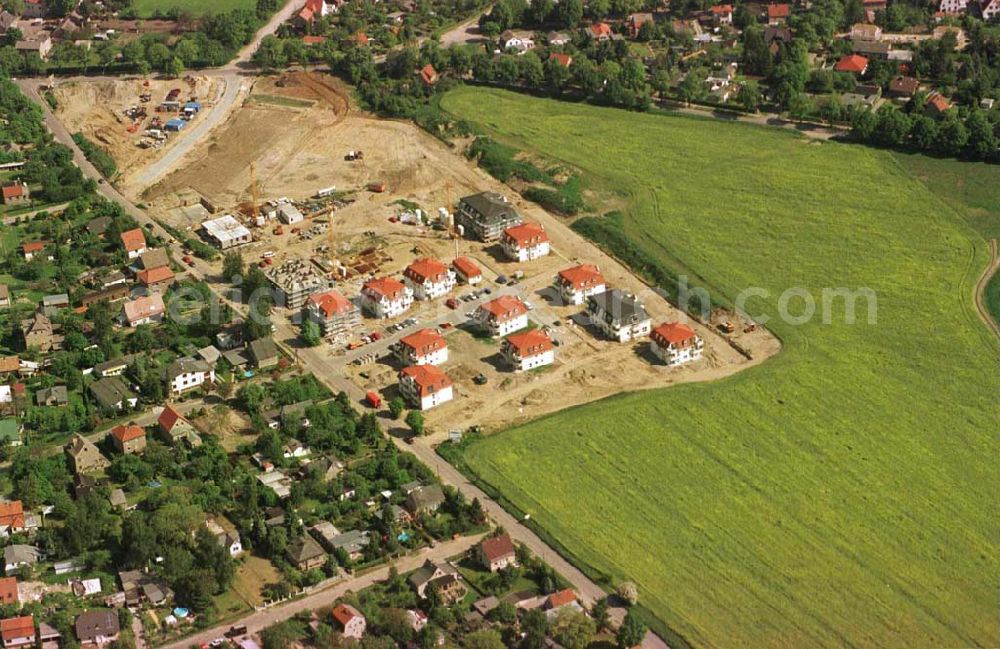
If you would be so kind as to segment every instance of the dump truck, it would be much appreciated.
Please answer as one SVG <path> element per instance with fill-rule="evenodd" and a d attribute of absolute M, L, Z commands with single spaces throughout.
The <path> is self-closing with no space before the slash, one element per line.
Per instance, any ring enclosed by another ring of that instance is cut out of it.
<path fill-rule="evenodd" d="M 377 182 L 373 182 L 368 184 L 367 188 L 369 192 L 376 193 L 382 193 L 386 191 L 386 183 L 379 181 Z"/>

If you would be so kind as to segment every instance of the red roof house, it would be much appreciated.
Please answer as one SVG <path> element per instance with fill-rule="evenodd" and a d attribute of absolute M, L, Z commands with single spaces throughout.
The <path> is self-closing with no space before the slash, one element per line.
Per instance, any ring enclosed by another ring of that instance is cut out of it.
<path fill-rule="evenodd" d="M 19 500 L 0 503 L 0 528 L 6 529 L 8 533 L 20 531 L 25 528 L 25 519 L 22 502 Z"/>
<path fill-rule="evenodd" d="M 6 605 L 15 604 L 19 601 L 19 596 L 16 577 L 5 577 L 0 579 L 0 604 Z"/>
<path fill-rule="evenodd" d="M 866 72 L 868 65 L 868 59 L 862 56 L 855 54 L 851 54 L 843 57 L 836 63 L 834 70 L 841 72 L 847 72 L 855 74 L 862 75 Z"/>
<path fill-rule="evenodd" d="M 164 285 L 169 285 L 173 283 L 175 276 L 169 266 L 161 266 L 159 267 L 141 271 L 136 275 L 140 283 L 148 288 L 153 288 Z"/>
<path fill-rule="evenodd" d="M 786 4 L 772 4 L 767 7 L 767 11 L 768 21 L 771 23 L 776 23 L 783 22 L 790 16 L 790 5 Z"/>
<path fill-rule="evenodd" d="M 490 538 L 484 539 L 479 546 L 478 551 L 479 560 L 483 567 L 488 568 L 492 573 L 516 564 L 516 554 L 513 542 L 509 534 L 505 533 Z"/>
<path fill-rule="evenodd" d="M 29 615 L 0 620 L 0 637 L 5 648 L 35 644 L 35 626 L 33 616 Z"/>
<path fill-rule="evenodd" d="M 568 68 L 572 65 L 573 60 L 572 56 L 564 53 L 551 53 L 548 58 L 553 61 L 562 67 Z"/>
<path fill-rule="evenodd" d="M 482 272 L 478 265 L 470 259 L 466 257 L 458 257 L 453 260 L 452 265 L 459 277 L 468 283 L 473 284 L 481 280 L 483 276 Z"/>
<path fill-rule="evenodd" d="M 599 22 L 589 26 L 589 32 L 592 37 L 598 40 L 607 40 L 611 38 L 612 34 L 612 30 L 610 25 L 604 22 Z"/>
<path fill-rule="evenodd" d="M 439 78 L 439 74 L 431 64 L 427 64 L 421 69 L 419 74 L 422 82 L 428 86 L 432 86 L 436 84 Z"/>

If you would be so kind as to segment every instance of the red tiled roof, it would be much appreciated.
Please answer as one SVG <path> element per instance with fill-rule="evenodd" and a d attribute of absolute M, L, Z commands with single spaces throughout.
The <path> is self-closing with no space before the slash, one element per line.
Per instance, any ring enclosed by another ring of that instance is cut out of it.
<path fill-rule="evenodd" d="M 333 618 L 343 627 L 344 627 L 356 617 L 362 617 L 359 611 L 353 607 L 343 603 L 341 603 L 333 608 L 332 613 Z"/>
<path fill-rule="evenodd" d="M 146 243 L 144 235 L 141 229 L 135 228 L 121 234 L 121 239 L 127 251 L 137 251 L 146 247 Z"/>
<path fill-rule="evenodd" d="M 596 37 L 605 36 L 609 36 L 612 34 L 612 30 L 609 24 L 602 22 L 590 25 L 589 29 L 592 35 Z"/>
<path fill-rule="evenodd" d="M 848 72 L 862 74 L 866 69 L 868 65 L 868 59 L 860 55 L 853 54 L 842 57 L 835 66 L 836 71 Z"/>
<path fill-rule="evenodd" d="M 321 13 L 323 9 L 324 0 L 307 0 L 304 7 L 315 13 Z"/>
<path fill-rule="evenodd" d="M 786 4 L 774 4 L 768 6 L 767 11 L 768 16 L 770 19 L 781 18 L 787 18 L 790 14 L 790 5 Z"/>
<path fill-rule="evenodd" d="M 325 317 L 329 318 L 334 316 L 354 309 L 354 304 L 344 296 L 336 291 L 329 291 L 311 295 L 308 299 L 309 303 L 314 304 L 320 309 Z"/>
<path fill-rule="evenodd" d="M 657 343 L 665 343 L 675 345 L 681 344 L 694 339 L 697 335 L 695 331 L 687 325 L 677 322 L 665 323 L 655 328 L 651 333 L 651 339 Z"/>
<path fill-rule="evenodd" d="M 716 15 L 721 15 L 730 14 L 733 12 L 733 8 L 731 4 L 723 4 L 711 7 L 711 12 Z"/>
<path fill-rule="evenodd" d="M 571 589 L 568 588 L 549 595 L 549 596 L 546 602 L 549 609 L 553 609 L 561 607 L 575 602 L 577 599 L 576 593 Z"/>
<path fill-rule="evenodd" d="M 518 247 L 525 247 L 531 245 L 549 241 L 546 233 L 543 227 L 537 224 L 531 223 L 525 223 L 505 229 L 503 235 L 504 241 L 517 243 Z"/>
<path fill-rule="evenodd" d="M 137 275 L 138 280 L 145 286 L 150 286 L 174 280 L 174 272 L 167 266 L 162 266 L 156 268 L 140 271 Z"/>
<path fill-rule="evenodd" d="M 323 36 L 317 36 L 307 35 L 302 37 L 302 42 L 307 45 L 316 45 L 324 43 L 327 39 Z"/>
<path fill-rule="evenodd" d="M 408 347 L 414 350 L 419 354 L 425 354 L 439 350 L 447 347 L 447 343 L 442 335 L 433 329 L 423 329 L 406 336 L 399 340 L 401 345 Z"/>
<path fill-rule="evenodd" d="M 551 350 L 554 348 L 552 341 L 543 331 L 537 329 L 521 333 L 513 334 L 506 338 L 506 343 L 515 349 L 522 358 L 539 355 Z"/>
<path fill-rule="evenodd" d="M 390 299 L 394 299 L 402 294 L 406 288 L 403 283 L 393 278 L 387 277 L 370 280 L 364 284 L 362 291 L 371 294 L 381 297 L 386 297 Z"/>
<path fill-rule="evenodd" d="M 46 242 L 27 242 L 22 245 L 22 249 L 24 253 L 33 253 L 41 251 L 47 246 Z"/>
<path fill-rule="evenodd" d="M 421 397 L 440 391 L 454 384 L 444 371 L 433 365 L 418 365 L 404 368 L 400 373 L 400 380 L 405 376 L 411 378 L 417 387 Z"/>
<path fill-rule="evenodd" d="M 164 312 L 165 308 L 162 298 L 158 292 L 148 296 L 141 296 L 129 302 L 126 302 L 123 308 L 126 318 L 130 323 L 145 318 L 161 314 Z"/>
<path fill-rule="evenodd" d="M 0 604 L 7 605 L 15 603 L 19 601 L 19 597 L 16 577 L 5 577 L 0 579 Z"/>
<path fill-rule="evenodd" d="M 145 433 L 144 429 L 136 425 L 119 425 L 111 430 L 111 435 L 120 442 L 124 443 L 145 437 Z"/>
<path fill-rule="evenodd" d="M 448 272 L 448 268 L 444 264 L 437 260 L 429 258 L 418 258 L 411 263 L 404 271 L 404 276 L 412 280 L 418 284 L 422 284 L 427 281 L 436 282 L 444 280 Z"/>
<path fill-rule="evenodd" d="M 21 184 L 12 184 L 2 188 L 4 199 L 20 197 L 25 195 L 25 187 Z"/>
<path fill-rule="evenodd" d="M 553 53 L 548 57 L 563 67 L 568 68 L 572 63 L 573 59 L 570 55 L 563 53 Z"/>
<path fill-rule="evenodd" d="M 481 276 L 482 272 L 478 266 L 470 259 L 466 257 L 457 257 L 452 261 L 452 266 L 466 277 L 474 277 Z"/>
<path fill-rule="evenodd" d="M 178 421 L 183 421 L 184 419 L 182 415 L 170 406 L 168 405 L 163 410 L 158 418 L 158 424 L 164 431 L 169 433 Z"/>
<path fill-rule="evenodd" d="M 25 525 L 24 513 L 22 503 L 19 499 L 11 502 L 6 502 L 0 503 L 0 526 L 6 526 L 13 529 L 23 528 Z"/>
<path fill-rule="evenodd" d="M 939 93 L 933 95 L 928 99 L 927 103 L 933 107 L 937 112 L 941 113 L 945 112 L 951 108 L 951 104 L 944 96 Z"/>
<path fill-rule="evenodd" d="M 3 638 L 4 644 L 17 639 L 35 636 L 35 628 L 33 616 L 29 615 L 0 620 L 0 635 Z"/>
<path fill-rule="evenodd" d="M 513 296 L 505 295 L 483 304 L 480 308 L 491 315 L 494 320 L 501 322 L 515 318 L 528 313 L 527 307 L 520 300 Z"/>
<path fill-rule="evenodd" d="M 314 12 L 306 6 L 298 13 L 298 17 L 306 22 L 311 23 L 314 18 Z"/>
<path fill-rule="evenodd" d="M 509 534 L 505 533 L 494 537 L 483 540 L 481 544 L 481 551 L 484 558 L 488 563 L 514 554 L 515 550 L 513 543 Z"/>
<path fill-rule="evenodd" d="M 421 80 L 428 85 L 432 85 L 436 83 L 439 77 L 438 73 L 431 64 L 426 64 L 420 71 Z"/>
<path fill-rule="evenodd" d="M 563 270 L 558 273 L 558 277 L 562 285 L 567 286 L 571 286 L 576 289 L 582 289 L 605 284 L 605 280 L 598 267 L 592 264 L 580 264 L 580 265 Z"/>
<path fill-rule="evenodd" d="M 369 42 L 369 38 L 365 32 L 360 31 L 351 36 L 352 41 L 359 45 L 367 45 Z"/>

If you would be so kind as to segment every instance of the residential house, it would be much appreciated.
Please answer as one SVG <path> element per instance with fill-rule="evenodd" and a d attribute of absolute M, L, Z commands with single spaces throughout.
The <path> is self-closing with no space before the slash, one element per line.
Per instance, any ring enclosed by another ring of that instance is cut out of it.
<path fill-rule="evenodd" d="M 436 512 L 441 505 L 444 504 L 445 498 L 443 490 L 439 485 L 435 485 L 424 486 L 409 493 L 406 499 L 406 509 L 414 516 L 418 516 L 422 514 Z"/>
<path fill-rule="evenodd" d="M 506 256 L 513 261 L 525 262 L 534 260 L 550 254 L 550 241 L 543 227 L 533 223 L 524 223 L 506 229 L 503 233 L 501 239 L 501 247 Z"/>
<path fill-rule="evenodd" d="M 35 54 L 43 60 L 47 60 L 48 56 L 52 49 L 53 45 L 53 41 L 50 35 L 45 32 L 35 32 L 30 37 L 16 41 L 14 45 L 16 51 L 22 54 Z"/>
<path fill-rule="evenodd" d="M 400 315 L 410 308 L 413 302 L 414 294 L 412 289 L 396 279 L 387 277 L 370 280 L 364 284 L 361 293 L 362 309 L 377 318 L 391 318 Z"/>
<path fill-rule="evenodd" d="M 49 352 L 61 347 L 63 337 L 55 335 L 56 327 L 45 313 L 37 310 L 31 318 L 21 321 L 21 333 L 25 349 L 36 350 L 43 353 Z"/>
<path fill-rule="evenodd" d="M 559 611 L 566 608 L 571 608 L 583 613 L 583 609 L 578 600 L 576 593 L 572 589 L 569 588 L 550 594 L 543 603 L 542 608 L 546 613 L 547 618 L 551 621 L 558 615 Z"/>
<path fill-rule="evenodd" d="M 179 358 L 168 364 L 164 370 L 164 377 L 170 394 L 179 394 L 200 387 L 205 383 L 215 381 L 215 371 L 205 360 L 190 358 Z"/>
<path fill-rule="evenodd" d="M 852 52 L 869 60 L 873 59 L 886 60 L 889 58 L 891 48 L 890 43 L 882 41 L 874 41 L 862 39 L 854 39 L 852 42 Z"/>
<path fill-rule="evenodd" d="M 652 353 L 668 365 L 673 366 L 697 360 L 701 358 L 704 345 L 703 341 L 690 326 L 681 323 L 674 322 L 663 324 L 653 329 L 650 335 Z"/>
<path fill-rule="evenodd" d="M 469 285 L 475 285 L 481 282 L 483 278 L 483 273 L 476 263 L 467 257 L 461 256 L 455 258 L 452 263 L 452 267 L 454 270 L 458 279 Z"/>
<path fill-rule="evenodd" d="M 48 295 L 43 297 L 41 305 L 41 312 L 46 316 L 50 318 L 58 314 L 61 310 L 70 308 L 70 302 L 69 295 L 65 293 Z"/>
<path fill-rule="evenodd" d="M 582 305 L 587 298 L 593 295 L 605 292 L 606 288 L 606 282 L 598 266 L 591 264 L 581 264 L 576 266 L 560 271 L 555 278 L 554 284 L 564 304 Z"/>
<path fill-rule="evenodd" d="M 611 39 L 613 32 L 611 26 L 605 22 L 591 24 L 587 29 L 589 35 L 594 39 L 598 41 L 605 41 Z"/>
<path fill-rule="evenodd" d="M 638 37 L 641 27 L 645 24 L 655 24 L 654 16 L 652 13 L 644 12 L 639 13 L 633 13 L 629 15 L 626 21 L 629 35 L 632 39 Z"/>
<path fill-rule="evenodd" d="M 44 18 L 48 13 L 48 6 L 46 0 L 25 0 L 22 7 L 21 16 L 24 19 L 33 19 Z"/>
<path fill-rule="evenodd" d="M 280 358 L 277 346 L 271 337 L 265 337 L 251 342 L 248 347 L 250 357 L 254 365 L 259 369 L 267 369 L 278 365 Z"/>
<path fill-rule="evenodd" d="M 18 581 L 15 576 L 0 578 L 0 605 L 16 605 L 19 601 Z"/>
<path fill-rule="evenodd" d="M 554 360 L 554 343 L 545 332 L 537 329 L 510 335 L 501 343 L 500 352 L 509 366 L 516 371 L 525 371 L 552 364 Z"/>
<path fill-rule="evenodd" d="M 138 258 L 147 250 L 145 237 L 143 232 L 139 227 L 122 233 L 121 240 L 129 261 Z"/>
<path fill-rule="evenodd" d="M 992 20 L 998 16 L 1000 16 L 1000 0 L 984 0 L 981 10 L 982 19 L 987 22 Z"/>
<path fill-rule="evenodd" d="M 4 8 L 0 13 L 0 32 L 5 33 L 9 28 L 13 26 L 17 20 L 17 16 Z"/>
<path fill-rule="evenodd" d="M 2 187 L 2 196 L 3 204 L 8 205 L 20 205 L 30 203 L 30 191 L 26 183 L 13 183 Z"/>
<path fill-rule="evenodd" d="M 32 261 L 35 257 L 37 255 L 44 251 L 49 244 L 46 242 L 38 241 L 24 242 L 21 247 L 23 256 L 26 261 Z"/>
<path fill-rule="evenodd" d="M 481 328 L 495 338 L 505 336 L 528 326 L 528 310 L 525 304 L 515 297 L 508 295 L 503 295 L 481 305 L 474 314 L 474 318 L 479 324 Z"/>
<path fill-rule="evenodd" d="M 453 382 L 445 372 L 433 365 L 414 365 L 403 368 L 399 373 L 399 392 L 410 403 L 421 410 L 426 410 L 443 404 L 453 399 Z"/>
<path fill-rule="evenodd" d="M 941 0 L 939 7 L 939 11 L 944 14 L 953 15 L 957 15 L 965 13 L 969 4 L 969 0 Z"/>
<path fill-rule="evenodd" d="M 326 564 L 327 560 L 327 554 L 319 544 L 309 536 L 301 536 L 289 544 L 286 551 L 286 555 L 288 559 L 297 569 L 302 571 L 320 568 Z"/>
<path fill-rule="evenodd" d="M 143 428 L 134 424 L 127 425 L 119 425 L 113 428 L 110 432 L 110 436 L 112 444 L 117 452 L 123 454 L 138 454 L 144 451 L 146 447 L 146 434 Z"/>
<path fill-rule="evenodd" d="M 205 525 L 208 530 L 217 540 L 220 545 L 225 548 L 229 555 L 234 558 L 240 556 L 243 552 L 243 548 L 240 535 L 231 525 L 226 525 L 220 524 L 214 517 L 208 517 L 206 521 Z"/>
<path fill-rule="evenodd" d="M 651 320 L 643 305 L 632 295 L 618 289 L 613 289 L 603 293 L 590 296 L 588 300 L 586 310 L 593 324 L 599 327 L 606 336 L 620 342 L 625 342 L 643 336 L 648 335 L 651 329 Z"/>
<path fill-rule="evenodd" d="M 769 4 L 767 7 L 767 21 L 769 25 L 775 26 L 784 24 L 790 16 L 791 9 L 789 4 Z"/>
<path fill-rule="evenodd" d="M 925 115 L 932 117 L 937 117 L 942 115 L 949 111 L 952 107 L 948 99 L 938 92 L 933 92 L 928 98 L 924 110 Z"/>
<path fill-rule="evenodd" d="M 62 645 L 62 637 L 58 629 L 43 621 L 38 624 L 38 637 L 41 645 L 41 649 L 59 649 Z"/>
<path fill-rule="evenodd" d="M 231 215 L 227 214 L 217 218 L 205 221 L 201 225 L 206 237 L 212 241 L 220 249 L 224 250 L 246 244 L 251 242 L 253 238 L 250 230 Z"/>
<path fill-rule="evenodd" d="M 159 267 L 146 270 L 142 270 L 137 273 L 137 278 L 140 284 L 148 290 L 160 292 L 164 291 L 170 287 L 175 281 L 175 275 L 169 266 L 161 266 Z"/>
<path fill-rule="evenodd" d="M 121 357 L 100 363 L 94 366 L 93 373 L 99 377 L 109 377 L 122 375 L 127 368 L 135 359 L 137 355 L 126 355 Z"/>
<path fill-rule="evenodd" d="M 167 405 L 160 414 L 157 420 L 158 430 L 162 439 L 168 444 L 175 447 L 180 441 L 198 439 L 197 443 L 190 445 L 198 445 L 200 438 L 192 425 L 176 410 L 172 406 Z"/>
<path fill-rule="evenodd" d="M 522 218 L 504 196 L 494 192 L 483 192 L 461 198 L 456 216 L 456 224 L 462 228 L 466 236 L 470 236 L 484 242 L 489 242 L 499 239 L 503 231 L 508 228 L 522 223 Z"/>
<path fill-rule="evenodd" d="M 294 438 L 290 438 L 282 444 L 282 454 L 284 459 L 300 459 L 306 457 L 311 454 L 311 449 L 300 441 Z"/>
<path fill-rule="evenodd" d="M 39 548 L 30 545 L 14 544 L 4 547 L 4 556 L 5 574 L 10 576 L 21 567 L 34 565 L 45 558 L 44 554 Z"/>
<path fill-rule="evenodd" d="M 139 399 L 118 376 L 100 378 L 89 386 L 89 390 L 101 407 L 106 410 L 113 411 L 119 411 L 127 407 L 135 407 Z"/>
<path fill-rule="evenodd" d="M 503 52 L 514 52 L 518 54 L 523 54 L 529 50 L 534 49 L 535 45 L 531 32 L 507 30 L 499 35 L 499 49 Z"/>
<path fill-rule="evenodd" d="M 853 39 L 857 39 L 873 41 L 878 40 L 882 37 L 882 28 L 876 24 L 857 23 L 851 26 L 850 37 Z"/>
<path fill-rule="evenodd" d="M 834 67 L 835 71 L 842 72 L 846 72 L 858 75 L 864 75 L 868 68 L 868 59 L 862 56 L 855 54 L 851 54 L 845 56 L 838 60 Z"/>
<path fill-rule="evenodd" d="M 34 647 L 36 643 L 36 631 L 33 615 L 27 615 L 0 620 L 0 638 L 5 649 L 28 646 Z"/>
<path fill-rule="evenodd" d="M 920 87 L 920 83 L 918 79 L 909 76 L 897 75 L 890 80 L 887 93 L 890 98 L 909 99 L 916 95 Z"/>
<path fill-rule="evenodd" d="M 83 295 L 80 300 L 80 306 L 86 308 L 93 304 L 101 302 L 116 302 L 129 297 L 131 290 L 127 284 L 119 284 L 88 292 Z"/>
<path fill-rule="evenodd" d="M 122 512 L 130 511 L 135 508 L 135 505 L 130 505 L 123 489 L 119 488 L 115 488 L 109 493 L 108 500 L 113 509 Z M 98 588 L 98 593 L 100 589 Z"/>
<path fill-rule="evenodd" d="M 0 502 L 0 538 L 8 538 L 12 535 L 24 532 L 26 529 L 26 520 L 22 502 L 18 500 L 7 502 Z"/>
<path fill-rule="evenodd" d="M 456 283 L 456 274 L 444 264 L 437 260 L 429 258 L 418 258 L 408 265 L 403 272 L 404 282 L 411 290 L 416 300 L 429 300 L 443 296 L 453 289 Z"/>
<path fill-rule="evenodd" d="M 716 5 L 711 8 L 711 14 L 715 23 L 719 25 L 733 25 L 733 14 L 734 12 L 732 4 L 723 4 L 721 5 Z"/>
<path fill-rule="evenodd" d="M 858 84 L 852 91 L 843 95 L 841 100 L 845 106 L 860 106 L 873 108 L 881 98 L 882 92 L 881 86 L 873 84 Z"/>
<path fill-rule="evenodd" d="M 68 396 L 68 391 L 66 385 L 57 385 L 50 388 L 43 388 L 38 390 L 35 394 L 36 404 L 41 407 L 65 406 L 69 403 Z"/>
<path fill-rule="evenodd" d="M 560 32 L 552 31 L 547 34 L 546 39 L 547 43 L 551 46 L 560 47 L 565 45 L 571 42 L 571 38 L 567 34 Z"/>
<path fill-rule="evenodd" d="M 161 248 L 148 250 L 140 256 L 140 265 L 142 270 L 151 270 L 166 266 L 170 267 L 170 260 L 166 250 Z"/>
<path fill-rule="evenodd" d="M 86 226 L 88 233 L 97 237 L 102 237 L 113 222 L 113 218 L 106 216 L 101 216 L 90 220 Z"/>
<path fill-rule="evenodd" d="M 553 61 L 561 67 L 569 69 L 573 62 L 573 57 L 568 54 L 555 52 L 549 53 L 548 59 Z"/>
<path fill-rule="evenodd" d="M 165 307 L 162 296 L 157 291 L 147 296 L 141 296 L 124 304 L 122 317 L 124 322 L 133 328 L 145 324 L 157 323 L 162 321 L 165 311 Z"/>
<path fill-rule="evenodd" d="M 429 63 L 419 70 L 418 75 L 422 83 L 427 87 L 434 86 L 438 81 L 440 77 L 439 73 L 435 69 L 432 65 Z"/>
<path fill-rule="evenodd" d="M 394 347 L 395 355 L 406 365 L 439 365 L 445 363 L 448 359 L 448 346 L 444 337 L 435 329 L 423 329 L 403 337 Z"/>
<path fill-rule="evenodd" d="M 359 640 L 364 636 L 366 629 L 366 619 L 358 610 L 349 604 L 339 603 L 332 609 L 332 616 L 336 628 L 344 637 Z"/>
<path fill-rule="evenodd" d="M 423 565 L 409 576 L 408 581 L 421 599 L 427 598 L 427 589 L 433 585 L 444 603 L 451 604 L 464 597 L 467 591 L 459 576 L 458 570 L 448 563 L 435 561 L 428 559 Z"/>
<path fill-rule="evenodd" d="M 81 435 L 77 434 L 64 447 L 64 451 L 68 458 L 72 469 L 75 474 L 81 474 L 96 471 L 107 467 L 109 463 L 94 444 Z"/>
<path fill-rule="evenodd" d="M 503 533 L 483 540 L 477 547 L 477 558 L 482 566 L 492 572 L 497 572 L 506 568 L 517 566 L 515 547 L 509 533 Z"/>
<path fill-rule="evenodd" d="M 95 645 L 99 647 L 112 642 L 118 638 L 120 631 L 118 611 L 104 609 L 88 611 L 80 614 L 77 618 L 74 626 L 77 639 L 82 645 Z"/>
<path fill-rule="evenodd" d="M 319 326 L 324 336 L 329 337 L 348 336 L 360 326 L 362 317 L 360 308 L 338 292 L 333 290 L 310 295 L 306 304 L 306 313 L 308 318 Z"/>

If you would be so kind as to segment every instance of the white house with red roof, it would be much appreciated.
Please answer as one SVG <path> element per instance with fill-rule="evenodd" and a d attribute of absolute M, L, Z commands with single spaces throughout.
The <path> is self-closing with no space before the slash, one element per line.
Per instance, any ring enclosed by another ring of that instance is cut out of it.
<path fill-rule="evenodd" d="M 354 607 L 348 604 L 341 603 L 333 608 L 332 615 L 336 628 L 344 637 L 358 640 L 362 639 L 366 631 L 366 627 L 367 623 L 365 617 Z"/>
<path fill-rule="evenodd" d="M 32 615 L 27 615 L 0 620 L 0 638 L 5 649 L 16 647 L 29 646 L 34 646 L 36 643 L 36 635 L 34 619 Z"/>
<path fill-rule="evenodd" d="M 143 231 L 139 227 L 131 230 L 121 233 L 121 239 L 129 260 L 135 259 L 139 257 L 147 251 L 147 246 Z"/>
<path fill-rule="evenodd" d="M 501 247 L 505 255 L 513 261 L 524 262 L 533 260 L 548 255 L 550 251 L 550 244 L 549 239 L 542 226 L 532 223 L 524 223 L 506 229 L 501 236 Z"/>
<path fill-rule="evenodd" d="M 452 266 L 458 279 L 469 285 L 474 285 L 480 283 L 483 279 L 483 273 L 477 264 L 472 260 L 467 257 L 461 256 L 453 259 Z"/>
<path fill-rule="evenodd" d="M 324 336 L 331 337 L 343 334 L 347 334 L 361 323 L 361 309 L 338 291 L 331 291 L 311 294 L 307 300 L 305 308 L 307 317 L 319 326 Z"/>
<path fill-rule="evenodd" d="M 673 366 L 697 360 L 701 358 L 704 345 L 703 341 L 690 326 L 678 322 L 671 322 L 660 325 L 652 330 L 650 334 L 652 352 L 669 366 Z"/>
<path fill-rule="evenodd" d="M 438 298 L 446 294 L 456 286 L 456 274 L 440 261 L 429 258 L 418 258 L 405 268 L 403 275 L 405 283 L 412 291 L 415 298 L 419 300 L 426 300 Z"/>
<path fill-rule="evenodd" d="M 439 365 L 445 363 L 448 359 L 448 348 L 446 340 L 437 330 L 428 328 L 417 331 L 402 338 L 394 347 L 394 351 L 401 362 L 411 365 Z"/>
<path fill-rule="evenodd" d="M 497 572 L 506 568 L 517 566 L 516 553 L 512 539 L 508 533 L 503 533 L 483 540 L 477 548 L 477 554 L 480 564 L 492 572 Z"/>
<path fill-rule="evenodd" d="M 161 321 L 165 312 L 165 306 L 160 293 L 154 292 L 147 296 L 142 296 L 130 301 L 126 302 L 123 307 L 123 320 L 131 327 L 136 327 L 142 324 L 148 324 Z"/>
<path fill-rule="evenodd" d="M 0 502 L 0 538 L 7 538 L 12 534 L 20 533 L 25 531 L 27 527 L 22 501 L 16 500 L 8 502 Z"/>
<path fill-rule="evenodd" d="M 427 410 L 452 400 L 453 396 L 453 382 L 444 371 L 433 365 L 414 365 L 404 368 L 399 374 L 399 389 L 402 396 L 410 403 L 416 406 L 421 410 Z"/>
<path fill-rule="evenodd" d="M 554 344 L 547 334 L 540 330 L 535 329 L 508 336 L 501 345 L 501 354 L 510 366 L 516 371 L 526 371 L 554 363 Z"/>
<path fill-rule="evenodd" d="M 981 10 L 982 14 L 982 19 L 985 21 L 989 21 L 998 16 L 1000 16 L 1000 0 L 984 0 Z"/>
<path fill-rule="evenodd" d="M 514 296 L 504 295 L 483 304 L 478 308 L 473 317 L 485 331 L 495 338 L 505 336 L 528 327 L 528 310 L 525 304 Z"/>
<path fill-rule="evenodd" d="M 715 5 L 711 9 L 713 19 L 721 25 L 731 25 L 733 22 L 733 6 L 730 4 Z"/>
<path fill-rule="evenodd" d="M 565 304 L 582 305 L 586 299 L 592 295 L 603 293 L 606 289 L 606 282 L 598 266 L 591 264 L 581 264 L 576 266 L 560 271 L 555 278 L 554 286 Z"/>
<path fill-rule="evenodd" d="M 402 314 L 412 306 L 414 294 L 412 289 L 394 278 L 386 277 L 370 280 L 365 283 L 361 291 L 362 309 L 378 318 L 391 318 Z"/>

